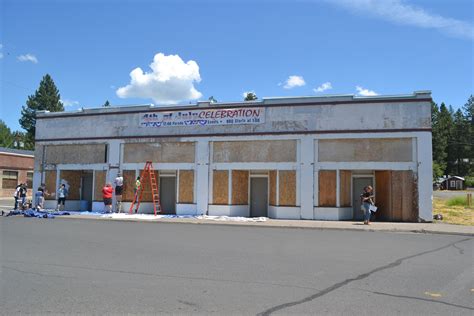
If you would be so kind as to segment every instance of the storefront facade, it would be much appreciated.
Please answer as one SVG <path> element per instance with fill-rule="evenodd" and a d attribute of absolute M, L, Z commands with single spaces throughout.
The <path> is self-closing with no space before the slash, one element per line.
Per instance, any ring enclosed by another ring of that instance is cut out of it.
<path fill-rule="evenodd" d="M 142 106 L 89 109 L 78 112 L 52 113 L 38 113 L 37 125 L 34 183 L 46 183 L 48 191 L 55 191 L 61 182 L 70 187 L 66 208 L 103 209 L 101 190 L 105 182 L 112 182 L 118 171 L 123 173 L 125 184 L 124 200 L 126 209 L 133 197 L 133 183 L 147 161 L 152 161 L 160 183 L 160 194 L 164 211 L 175 214 L 197 214 L 243 216 L 267 216 L 272 218 L 342 220 L 361 218 L 359 196 L 363 187 L 370 184 L 375 187 L 378 219 L 396 221 L 431 221 L 432 172 L 431 157 L 431 94 L 423 91 L 409 95 L 368 97 L 338 96 L 295 98 L 274 98 L 242 103 L 217 103 L 199 102 L 195 105 L 170 107 Z M 142 211 L 152 212 L 151 196 L 145 182 Z M 49 205 L 55 203 L 51 195 Z"/>

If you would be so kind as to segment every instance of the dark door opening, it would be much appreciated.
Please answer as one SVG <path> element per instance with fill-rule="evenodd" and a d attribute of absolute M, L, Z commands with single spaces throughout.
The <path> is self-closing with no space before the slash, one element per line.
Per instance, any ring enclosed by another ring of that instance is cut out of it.
<path fill-rule="evenodd" d="M 82 201 L 86 201 L 87 205 L 85 209 L 90 210 L 92 209 L 93 189 L 93 172 L 90 170 L 83 170 L 81 176 L 81 199 Z M 81 202 L 84 203 L 86 202 Z"/>
<path fill-rule="evenodd" d="M 176 177 L 159 177 L 159 190 L 162 213 L 167 214 L 176 214 Z"/>
<path fill-rule="evenodd" d="M 252 177 L 250 181 L 250 217 L 268 217 L 268 179 L 265 177 Z"/>
<path fill-rule="evenodd" d="M 353 180 L 353 192 L 352 196 L 353 202 L 353 219 L 356 220 L 363 220 L 364 216 L 363 212 L 361 210 L 360 195 L 362 194 L 364 187 L 365 187 L 369 185 L 373 187 L 373 178 L 371 177 L 354 177 Z"/>

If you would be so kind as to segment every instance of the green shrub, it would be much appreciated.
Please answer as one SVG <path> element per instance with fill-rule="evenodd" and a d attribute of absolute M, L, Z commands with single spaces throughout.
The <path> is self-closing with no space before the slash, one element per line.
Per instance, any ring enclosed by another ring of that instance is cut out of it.
<path fill-rule="evenodd" d="M 465 196 L 457 196 L 450 199 L 446 202 L 446 205 L 451 206 L 467 206 L 467 196 L 463 195 Z"/>
<path fill-rule="evenodd" d="M 474 177 L 472 177 L 468 176 L 470 177 L 465 177 L 465 186 L 468 187 L 474 187 Z"/>

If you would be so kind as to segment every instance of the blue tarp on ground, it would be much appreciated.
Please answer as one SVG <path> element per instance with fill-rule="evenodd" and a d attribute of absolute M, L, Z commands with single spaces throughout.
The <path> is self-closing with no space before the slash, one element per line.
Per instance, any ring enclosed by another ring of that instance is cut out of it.
<path fill-rule="evenodd" d="M 6 216 L 22 215 L 25 217 L 47 218 L 55 218 L 55 216 L 59 216 L 70 215 L 70 213 L 69 212 L 51 211 L 52 212 L 44 211 L 38 211 L 34 209 L 30 209 L 26 210 L 14 210 L 9 212 Z"/>

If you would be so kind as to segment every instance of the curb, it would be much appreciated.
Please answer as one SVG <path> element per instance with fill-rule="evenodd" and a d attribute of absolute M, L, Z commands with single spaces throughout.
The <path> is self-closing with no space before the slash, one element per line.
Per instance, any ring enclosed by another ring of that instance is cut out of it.
<path fill-rule="evenodd" d="M 472 227 L 473 232 L 472 233 L 461 231 L 448 231 L 420 228 L 386 228 L 380 227 L 376 228 L 370 227 L 359 228 L 351 227 L 324 227 L 324 224 L 318 226 L 290 225 L 286 224 L 276 225 L 272 223 L 264 222 L 238 222 L 222 221 L 202 220 L 198 221 L 193 219 L 181 219 L 177 220 L 173 219 L 161 219 L 152 221 L 148 221 L 139 219 L 118 219 L 104 218 L 93 216 L 78 216 L 72 215 L 70 216 L 64 216 L 56 217 L 56 219 L 87 220 L 92 220 L 116 222 L 124 222 L 147 223 L 153 224 L 157 223 L 170 224 L 182 224 L 205 225 L 221 225 L 243 227 L 275 228 L 292 229 L 326 230 L 336 230 L 366 232 L 379 232 L 402 233 L 431 234 L 452 235 L 474 237 L 474 227 Z"/>

